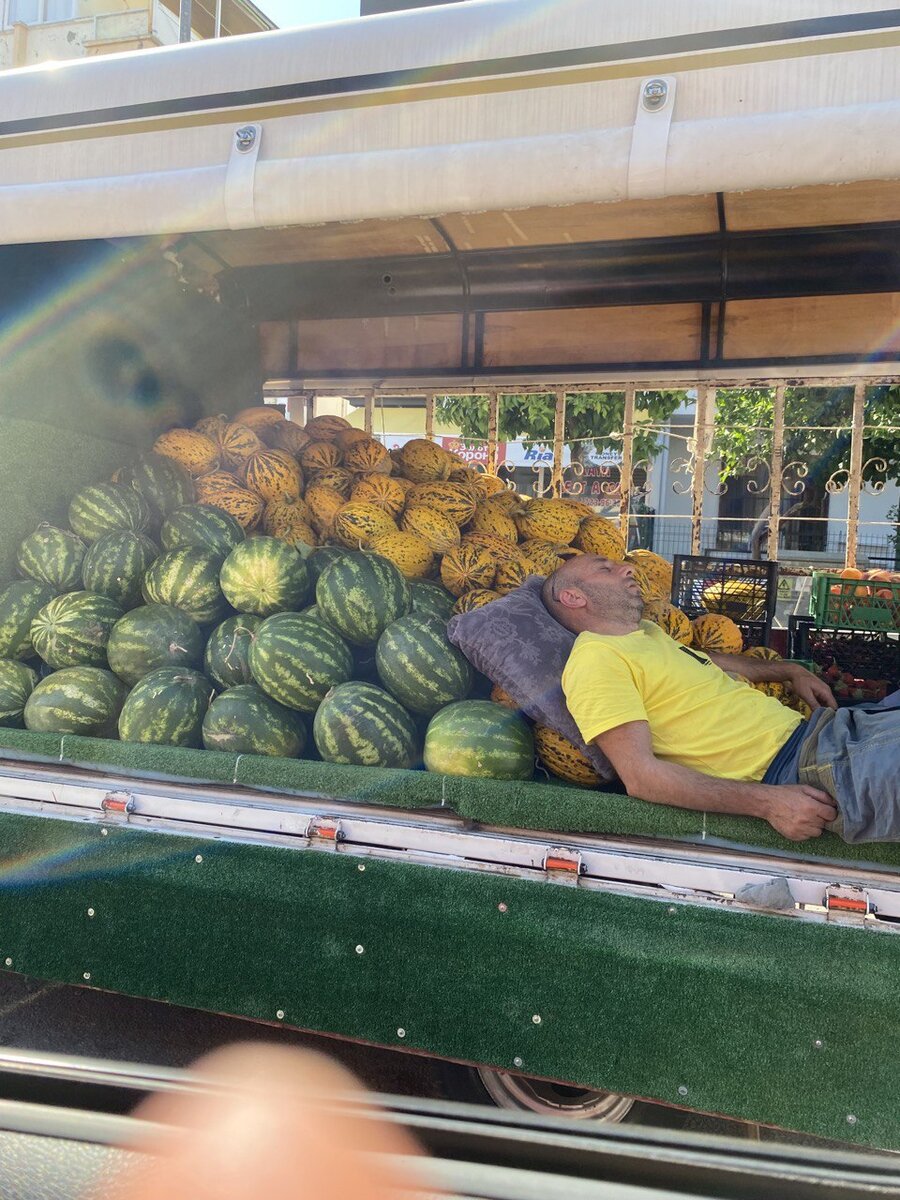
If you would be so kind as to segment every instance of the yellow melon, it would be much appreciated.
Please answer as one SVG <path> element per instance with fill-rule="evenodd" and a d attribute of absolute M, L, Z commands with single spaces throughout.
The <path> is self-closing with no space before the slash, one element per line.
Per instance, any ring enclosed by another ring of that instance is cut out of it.
<path fill-rule="evenodd" d="M 490 693 L 490 698 L 493 702 L 514 710 L 518 711 L 520 707 L 510 694 L 502 689 L 498 684 L 494 684 Z"/>
<path fill-rule="evenodd" d="M 524 506 L 524 510 L 514 517 L 519 533 L 523 539 L 537 538 L 571 545 L 584 518 L 571 503 L 563 499 L 533 499 Z"/>
<path fill-rule="evenodd" d="M 509 490 L 503 480 L 496 476 L 486 472 L 474 470 L 471 485 L 480 501 L 486 499 L 501 495 Z"/>
<path fill-rule="evenodd" d="M 784 702 L 787 690 L 784 683 L 773 681 L 764 681 L 751 682 L 751 687 L 769 697 L 776 699 L 780 702 Z"/>
<path fill-rule="evenodd" d="M 306 490 L 304 498 L 310 510 L 313 526 L 321 537 L 329 536 L 333 525 L 334 518 L 346 502 L 344 496 L 333 488 L 313 483 Z"/>
<path fill-rule="evenodd" d="M 728 617 L 721 614 L 705 614 L 693 619 L 693 635 L 692 644 L 701 650 L 721 653 L 740 654 L 743 644 L 743 636 L 739 627 Z"/>
<path fill-rule="evenodd" d="M 453 466 L 453 459 L 442 447 L 426 439 L 413 439 L 400 448 L 398 456 L 402 475 L 416 483 L 428 483 L 447 479 Z"/>
<path fill-rule="evenodd" d="M 429 507 L 447 516 L 461 527 L 467 524 L 472 518 L 476 509 L 476 502 L 470 490 L 466 485 L 447 481 L 419 484 L 411 488 L 407 495 L 407 504 L 411 507 Z"/>
<path fill-rule="evenodd" d="M 262 497 L 267 504 L 280 500 L 289 500 L 299 498 L 303 483 L 302 471 L 295 458 L 285 451 L 268 449 L 250 457 L 243 465 L 242 475 L 245 485 L 252 491 Z"/>
<path fill-rule="evenodd" d="M 308 433 L 312 441 L 333 441 L 344 431 L 353 428 L 348 420 L 336 415 L 325 414 L 315 417 L 308 421 L 304 427 Z"/>
<path fill-rule="evenodd" d="M 305 429 L 292 421 L 285 420 L 264 427 L 259 431 L 262 439 L 269 448 L 282 450 L 287 452 L 297 459 L 310 440 L 309 435 Z"/>
<path fill-rule="evenodd" d="M 485 548 L 475 545 L 461 546 L 445 553 L 441 561 L 440 571 L 441 579 L 445 588 L 457 597 L 476 588 L 491 589 L 494 581 L 497 565 L 494 556 Z"/>
<path fill-rule="evenodd" d="M 310 477 L 310 481 L 322 486 L 331 487 L 340 492 L 346 499 L 350 499 L 354 481 L 354 477 L 351 472 L 342 467 L 334 467 L 324 470 L 315 472 Z"/>
<path fill-rule="evenodd" d="M 332 535 L 341 545 L 353 549 L 367 548 L 375 538 L 397 532 L 396 523 L 384 510 L 374 505 L 352 502 L 344 503 L 333 518 Z"/>
<path fill-rule="evenodd" d="M 659 599 L 668 600 L 671 594 L 673 574 L 673 566 L 660 556 L 648 550 L 638 549 L 626 554 L 626 561 L 630 562 L 641 571 L 642 576 L 646 583 L 648 599 Z"/>
<path fill-rule="evenodd" d="M 523 557 L 518 546 L 504 539 L 493 534 L 472 532 L 464 535 L 461 542 L 461 546 L 474 546 L 487 550 L 498 564 L 512 559 L 522 561 Z"/>
<path fill-rule="evenodd" d="M 388 451 L 383 444 L 376 439 L 371 437 L 366 439 L 358 439 L 343 448 L 344 460 L 344 465 L 348 470 L 357 474 L 368 474 L 374 472 L 390 474 L 393 468 L 393 464 Z"/>
<path fill-rule="evenodd" d="M 508 559 L 498 565 L 495 578 L 494 589 L 502 595 L 514 590 L 523 584 L 532 572 L 527 564 L 520 559 Z"/>
<path fill-rule="evenodd" d="M 247 426 L 232 422 L 227 424 L 221 433 L 220 440 L 222 463 L 233 469 L 238 469 L 248 458 L 265 450 L 265 445 L 254 431 Z"/>
<path fill-rule="evenodd" d="M 197 480 L 195 489 L 197 502 L 219 508 L 234 517 L 247 532 L 251 531 L 259 524 L 263 511 L 263 501 L 258 495 L 232 480 L 229 485 L 214 479 L 214 474 Z"/>
<path fill-rule="evenodd" d="M 368 440 L 371 436 L 364 429 L 352 427 L 349 427 L 338 430 L 333 439 L 343 452 L 347 450 L 349 446 L 358 441 Z"/>
<path fill-rule="evenodd" d="M 582 523 L 573 544 L 586 553 L 598 555 L 614 561 L 623 561 L 626 553 L 626 546 L 618 527 L 614 522 L 606 518 L 597 516 L 586 520 Z"/>
<path fill-rule="evenodd" d="M 462 593 L 455 603 L 452 610 L 453 614 L 459 614 L 473 611 L 490 603 L 500 598 L 500 593 L 494 590 L 485 588 L 475 588 Z"/>
<path fill-rule="evenodd" d="M 461 537 L 458 525 L 448 516 L 432 508 L 411 506 L 406 508 L 400 519 L 400 528 L 405 532 L 421 537 L 435 554 L 442 555 L 459 546 Z"/>
<path fill-rule="evenodd" d="M 434 555 L 427 542 L 413 534 L 393 531 L 389 533 L 374 537 L 368 545 L 370 550 L 392 561 L 406 578 L 413 579 L 426 578 L 430 573 L 434 565 Z"/>
<path fill-rule="evenodd" d="M 690 645 L 693 638 L 693 626 L 687 615 L 678 608 L 665 600 L 655 599 L 644 605 L 643 619 L 651 621 L 659 626 L 674 640 L 684 645 Z"/>
<path fill-rule="evenodd" d="M 382 508 L 393 518 L 398 518 L 405 504 L 406 494 L 400 482 L 394 477 L 378 472 L 361 476 L 353 486 L 349 498 L 355 501 L 374 504 Z"/>
<path fill-rule="evenodd" d="M 216 442 L 198 431 L 184 428 L 176 428 L 168 431 L 157 438 L 153 445 L 155 452 L 180 464 L 194 477 L 205 475 L 219 467 L 220 453 Z"/>
<path fill-rule="evenodd" d="M 601 780 L 592 763 L 580 748 L 553 729 L 542 725 L 535 725 L 533 730 L 535 747 L 538 758 L 548 772 L 569 782 L 586 787 L 595 787 L 600 786 Z"/>
<path fill-rule="evenodd" d="M 765 660 L 776 661 L 782 661 L 781 656 L 774 650 L 768 647 L 762 646 L 753 646 L 743 651 L 744 656 Z"/>
<path fill-rule="evenodd" d="M 268 504 L 264 510 L 262 528 L 267 535 L 278 538 L 292 544 L 298 541 L 308 545 L 317 545 L 318 539 L 312 526 L 312 515 L 308 506 L 303 499 L 283 500 Z"/>
<path fill-rule="evenodd" d="M 305 471 L 311 474 L 340 466 L 343 459 L 343 452 L 335 443 L 326 441 L 310 441 L 301 451 L 299 459 L 300 464 Z"/>
<path fill-rule="evenodd" d="M 473 532 L 488 533 L 502 538 L 513 543 L 518 542 L 518 531 L 515 521 L 497 505 L 493 504 L 488 500 L 479 504 L 470 520 L 470 527 Z"/>
<path fill-rule="evenodd" d="M 271 405 L 263 405 L 261 406 L 251 406 L 243 409 L 236 413 L 233 418 L 234 423 L 241 424 L 257 432 L 265 427 L 285 420 L 284 415 L 278 406 Z"/>
<path fill-rule="evenodd" d="M 583 553 L 569 546 L 537 539 L 531 539 L 520 544 L 519 549 L 523 558 L 530 569 L 531 573 L 545 576 L 551 574 L 560 567 L 570 558 Z"/>

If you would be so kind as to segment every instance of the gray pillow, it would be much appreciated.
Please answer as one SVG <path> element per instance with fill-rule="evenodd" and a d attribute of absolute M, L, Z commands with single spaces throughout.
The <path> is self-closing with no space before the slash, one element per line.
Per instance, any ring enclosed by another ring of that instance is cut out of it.
<path fill-rule="evenodd" d="M 448 636 L 478 670 L 510 695 L 527 715 L 540 724 L 548 726 L 570 740 L 586 754 L 604 782 L 615 780 L 615 772 L 605 755 L 595 746 L 586 746 L 566 705 L 561 685 L 561 676 L 576 637 L 550 615 L 541 600 L 542 577 L 531 575 L 525 583 L 501 599 L 467 613 L 454 616 L 448 624 Z"/>

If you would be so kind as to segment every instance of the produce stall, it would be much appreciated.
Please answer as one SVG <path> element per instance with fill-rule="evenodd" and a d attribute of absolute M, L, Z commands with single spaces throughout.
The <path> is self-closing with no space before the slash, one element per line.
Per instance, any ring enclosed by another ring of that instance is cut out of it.
<path fill-rule="evenodd" d="M 841 387 L 850 397 L 845 564 L 854 569 L 872 406 L 900 378 L 896 22 L 890 13 L 833 6 L 733 5 L 726 26 L 712 8 L 570 5 L 562 18 L 524 0 L 499 0 L 83 64 L 0 76 L 0 455 L 0 635 L 3 639 L 0 811 L 4 865 L 0 960 L 10 970 L 276 1022 L 476 1065 L 494 1097 L 542 1096 L 536 1078 L 576 1086 L 583 1115 L 623 1115 L 634 1096 L 871 1145 L 900 1147 L 895 1105 L 900 854 L 893 845 L 850 847 L 831 835 L 798 847 L 760 822 L 651 806 L 621 794 L 559 730 L 532 725 L 449 641 L 446 619 L 497 602 L 575 551 L 628 554 L 646 390 L 689 390 L 695 399 L 684 464 L 691 551 L 701 553 L 717 394 L 741 383 L 772 393 L 769 542 L 777 559 L 791 389 Z M 565 477 L 566 408 L 573 396 L 621 393 L 618 512 L 599 514 Z M 497 423 L 505 394 L 554 397 L 553 469 L 543 495 L 517 496 L 500 478 Z M 684 642 L 765 652 L 741 639 L 734 589 L 690 616 L 673 604 L 669 560 L 634 551 L 650 615 Z M 482 396 L 487 407 L 486 471 L 469 466 L 433 441 L 435 396 Z M 373 435 L 388 397 L 422 396 L 426 433 L 391 452 Z M 362 400 L 361 428 L 329 411 L 338 395 Z M 841 153 L 819 153 L 815 128 Z"/>

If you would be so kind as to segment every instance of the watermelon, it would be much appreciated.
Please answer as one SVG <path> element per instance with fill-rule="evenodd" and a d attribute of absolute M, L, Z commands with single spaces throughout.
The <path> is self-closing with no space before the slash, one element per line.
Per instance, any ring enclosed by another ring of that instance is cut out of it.
<path fill-rule="evenodd" d="M 239 544 L 244 540 L 244 530 L 238 521 L 228 513 L 211 505 L 191 504 L 177 509 L 169 515 L 163 524 L 160 533 L 161 544 L 166 551 L 186 547 L 195 547 L 216 555 L 223 559 Z"/>
<path fill-rule="evenodd" d="M 220 687 L 225 689 L 253 682 L 249 664 L 249 649 L 263 618 L 246 614 L 238 614 L 223 621 L 211 634 L 206 646 L 204 661 L 205 673 Z"/>
<path fill-rule="evenodd" d="M 430 580 L 411 580 L 409 584 L 411 603 L 411 613 L 426 616 L 438 617 L 446 623 L 451 617 L 455 598 L 440 585 Z"/>
<path fill-rule="evenodd" d="M 191 503 L 194 497 L 193 482 L 187 470 L 170 458 L 149 451 L 141 456 L 121 472 L 119 482 L 137 490 L 149 506 L 152 521 L 158 525 L 175 509 Z"/>
<path fill-rule="evenodd" d="M 47 664 L 56 670 L 81 665 L 104 667 L 107 665 L 106 646 L 112 628 L 123 615 L 121 608 L 109 597 L 88 591 L 78 591 L 54 598 L 36 615 L 31 628 L 31 640 L 35 651 Z"/>
<path fill-rule="evenodd" d="M 203 653 L 203 638 L 197 623 L 182 611 L 170 606 L 151 604 L 134 609 L 119 620 L 111 631 L 107 646 L 108 663 L 113 672 L 129 686 L 134 686 L 142 677 L 162 667 L 195 668 L 200 666 Z"/>
<path fill-rule="evenodd" d="M 473 670 L 467 659 L 447 638 L 445 624 L 442 619 L 411 614 L 391 623 L 379 639 L 376 654 L 376 664 L 380 679 L 389 692 L 412 712 L 430 716 L 446 704 L 463 699 L 469 694 L 473 683 Z"/>
<path fill-rule="evenodd" d="M 249 660 L 254 681 L 269 696 L 287 707 L 305 712 L 314 712 L 329 690 L 350 678 L 353 664 L 351 652 L 339 635 L 314 618 L 294 613 L 278 613 L 262 622 L 250 647 Z"/>
<path fill-rule="evenodd" d="M 313 587 L 317 585 L 319 578 L 325 569 L 334 562 L 345 557 L 351 552 L 341 547 L 333 546 L 325 546 L 315 549 L 306 559 L 306 564 L 309 571 Z"/>
<path fill-rule="evenodd" d="M 103 737 L 115 737 L 117 720 L 127 693 L 125 686 L 111 672 L 90 666 L 77 666 L 54 672 L 36 685 L 25 706 L 24 717 L 26 729 L 43 732 Z"/>
<path fill-rule="evenodd" d="M 144 534 L 131 531 L 114 531 L 103 536 L 91 545 L 85 556 L 82 568 L 82 583 L 87 590 L 107 596 L 126 610 L 142 603 L 142 582 L 146 572 L 158 556 L 158 547 Z"/>
<path fill-rule="evenodd" d="M 150 604 L 168 605 L 185 613 L 199 624 L 206 624 L 220 621 L 226 614 L 227 604 L 219 585 L 220 556 L 196 547 L 182 547 L 162 554 L 148 569 L 143 582 L 143 598 Z"/>
<path fill-rule="evenodd" d="M 41 583 L 46 584 L 58 592 L 73 590 L 77 587 L 81 579 L 82 562 L 85 554 L 85 544 L 73 533 L 45 524 L 23 540 L 18 550 L 17 561 L 20 574 Z"/>
<path fill-rule="evenodd" d="M 362 551 L 348 553 L 330 564 L 321 574 L 316 586 L 316 603 L 322 615 L 350 643 L 359 646 L 374 646 L 387 626 L 409 611 L 410 597 L 407 581 L 397 567 L 383 556 Z"/>
<path fill-rule="evenodd" d="M 452 703 L 440 710 L 430 721 L 425 735 L 424 758 L 426 770 L 448 775 L 483 777 L 501 780 L 530 780 L 534 770 L 534 740 L 529 725 L 518 712 L 487 700 L 470 700 Z"/>
<path fill-rule="evenodd" d="M 310 586 L 309 575 L 304 560 L 297 550 L 279 539 L 263 536 L 250 538 L 230 552 L 221 567 L 220 582 L 223 593 L 235 609 L 265 617 L 286 610 L 294 610 L 306 600 Z"/>
<path fill-rule="evenodd" d="M 143 497 L 134 488 L 112 483 L 101 483 L 88 486 L 76 494 L 69 506 L 68 515 L 70 528 L 86 542 L 92 543 L 110 532 L 123 530 L 141 533 L 148 527 L 151 517 L 150 509 Z"/>
<path fill-rule="evenodd" d="M 316 712 L 313 724 L 313 734 L 317 749 L 324 761 L 357 765 L 410 768 L 418 757 L 418 736 L 414 721 L 406 710 L 386 691 L 370 684 L 355 681 L 341 684 L 328 693 Z"/>
<path fill-rule="evenodd" d="M 306 738 L 306 732 L 298 713 L 279 704 L 254 685 L 246 684 L 233 687 L 223 692 L 213 700 L 203 720 L 202 735 L 204 748 L 238 754 L 256 754 L 287 757 L 297 757 L 303 750 Z"/>
<path fill-rule="evenodd" d="M 0 659 L 0 726 L 22 728 L 24 724 L 24 709 L 28 699 L 38 682 L 38 673 L 19 661 L 8 659 Z"/>
<path fill-rule="evenodd" d="M 0 657 L 17 659 L 28 658 L 34 654 L 31 639 L 31 624 L 37 614 L 54 596 L 54 588 L 27 579 L 12 583 L 0 595 Z"/>
<path fill-rule="evenodd" d="M 202 726 L 212 694 L 212 689 L 208 680 L 196 670 L 174 667 L 163 667 L 150 672 L 139 681 L 128 695 L 122 708 L 118 723 L 119 738 L 124 741 L 192 747 L 200 747 L 202 738 Z"/>

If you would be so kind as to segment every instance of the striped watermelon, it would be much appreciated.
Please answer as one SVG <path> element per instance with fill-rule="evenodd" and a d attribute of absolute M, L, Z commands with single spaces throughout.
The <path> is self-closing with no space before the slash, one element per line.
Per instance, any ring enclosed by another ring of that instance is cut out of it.
<path fill-rule="evenodd" d="M 141 604 L 143 577 L 160 552 L 157 547 L 145 534 L 128 531 L 118 531 L 106 534 L 88 548 L 82 567 L 82 583 L 87 590 L 107 596 L 126 610 Z"/>
<path fill-rule="evenodd" d="M 316 586 L 316 603 L 323 616 L 352 644 L 362 646 L 374 645 L 389 624 L 409 611 L 410 595 L 406 579 L 394 564 L 379 555 L 363 551 L 350 553 L 332 563 L 321 575 Z"/>
<path fill-rule="evenodd" d="M 151 604 L 134 609 L 119 620 L 113 628 L 107 644 L 107 656 L 111 670 L 129 686 L 134 686 L 142 677 L 162 667 L 197 668 L 201 664 L 203 652 L 203 638 L 197 623 L 181 610 L 165 605 Z"/>
<path fill-rule="evenodd" d="M 106 647 L 112 628 L 123 615 L 121 608 L 107 596 L 89 591 L 78 591 L 52 599 L 36 616 L 30 629 L 33 648 L 43 661 L 56 670 L 82 665 L 102 667 L 107 666 Z"/>
<path fill-rule="evenodd" d="M 244 540 L 244 530 L 238 521 L 228 513 L 211 505 L 193 504 L 178 508 L 167 517 L 160 530 L 160 539 L 164 550 L 173 550 L 185 547 L 199 548 L 224 559 L 234 548 Z"/>
<path fill-rule="evenodd" d="M 449 621 L 453 611 L 454 599 L 443 587 L 436 583 L 428 580 L 414 580 L 409 582 L 409 586 L 411 601 L 411 613 L 419 615 L 437 617 L 445 622 Z"/>
<path fill-rule="evenodd" d="M 249 648 L 262 621 L 262 617 L 246 614 L 238 614 L 226 619 L 212 632 L 207 643 L 204 659 L 205 672 L 219 687 L 226 689 L 253 682 L 249 664 Z"/>
<path fill-rule="evenodd" d="M 416 714 L 431 715 L 449 702 L 461 700 L 469 694 L 473 684 L 473 670 L 467 659 L 446 637 L 446 624 L 439 618 L 414 615 L 407 615 L 389 625 L 377 643 L 376 660 L 379 677 L 388 691 L 408 709 Z"/>
<path fill-rule="evenodd" d="M 69 505 L 68 518 L 71 529 L 88 543 L 93 543 L 106 534 L 118 530 L 127 530 L 141 534 L 148 526 L 151 518 L 150 509 L 143 497 L 134 488 L 112 483 L 100 483 L 86 487 L 76 494 Z"/>
<path fill-rule="evenodd" d="M 228 607 L 219 585 L 220 556 L 196 547 L 184 547 L 162 554 L 149 568 L 143 581 L 143 594 L 147 603 L 167 605 L 185 612 L 199 624 L 218 622 L 225 616 Z"/>
<path fill-rule="evenodd" d="M 235 609 L 265 617 L 280 611 L 295 610 L 307 597 L 309 590 L 309 575 L 303 558 L 298 551 L 279 539 L 259 535 L 249 539 L 232 550 L 222 565 L 220 575 L 221 588 L 228 601 Z"/>
<path fill-rule="evenodd" d="M 28 699 L 38 682 L 38 673 L 19 661 L 8 659 L 0 659 L 0 726 L 22 728 L 24 724 L 24 709 Z"/>
<path fill-rule="evenodd" d="M 180 507 L 192 503 L 194 496 L 194 486 L 190 475 L 185 468 L 171 459 L 152 452 L 140 456 L 121 473 L 119 482 L 131 486 L 140 493 L 149 506 L 152 520 L 160 525 L 168 514 Z"/>
<path fill-rule="evenodd" d="M 86 547 L 84 543 L 73 533 L 45 524 L 23 540 L 18 549 L 17 562 L 20 574 L 41 583 L 46 584 L 58 592 L 74 590 L 81 580 L 81 570 Z"/>
<path fill-rule="evenodd" d="M 13 582 L 0 595 L 0 657 L 17 659 L 30 658 L 33 654 L 31 639 L 31 625 L 35 616 L 54 596 L 54 589 L 46 585 L 29 580 Z"/>
<path fill-rule="evenodd" d="M 123 741 L 191 747 L 200 747 L 202 739 L 202 726 L 212 694 L 212 689 L 208 680 L 199 672 L 183 668 L 164 667 L 150 672 L 137 683 L 129 694 L 122 708 L 118 723 L 119 736 Z"/>
<path fill-rule="evenodd" d="M 424 758 L 426 770 L 447 775 L 483 777 L 501 780 L 531 780 L 534 769 L 534 741 L 529 725 L 517 712 L 487 700 L 469 700 L 451 704 L 439 711 L 430 721 L 425 735 Z"/>
<path fill-rule="evenodd" d="M 206 749 L 238 754 L 256 754 L 286 757 L 296 757 L 301 754 L 305 744 L 306 733 L 302 720 L 296 712 L 279 704 L 251 683 L 227 689 L 213 700 L 203 720 L 202 731 L 203 744 Z"/>
<path fill-rule="evenodd" d="M 127 693 L 126 687 L 111 672 L 90 666 L 77 666 L 54 672 L 36 685 L 25 706 L 24 721 L 27 729 L 42 732 L 102 737 L 115 737 L 117 720 Z"/>
<path fill-rule="evenodd" d="M 329 692 L 316 712 L 313 724 L 313 733 L 317 749 L 324 761 L 357 765 L 410 768 L 418 757 L 417 732 L 413 720 L 404 708 L 389 694 L 378 686 L 354 681 L 340 685 Z"/>
<path fill-rule="evenodd" d="M 294 613 L 278 613 L 263 621 L 250 648 L 249 661 L 254 680 L 271 698 L 290 708 L 305 712 L 314 712 L 329 690 L 350 678 L 353 666 L 351 652 L 339 635 L 314 618 Z"/>
<path fill-rule="evenodd" d="M 313 587 L 317 585 L 319 579 L 324 570 L 334 562 L 345 557 L 351 552 L 345 548 L 334 546 L 324 546 L 316 549 L 305 559 Z"/>

